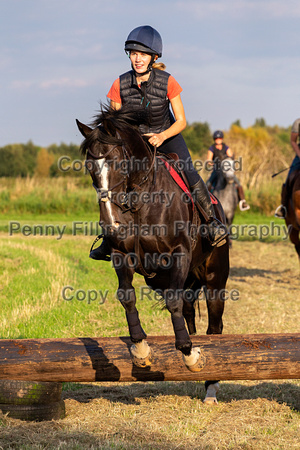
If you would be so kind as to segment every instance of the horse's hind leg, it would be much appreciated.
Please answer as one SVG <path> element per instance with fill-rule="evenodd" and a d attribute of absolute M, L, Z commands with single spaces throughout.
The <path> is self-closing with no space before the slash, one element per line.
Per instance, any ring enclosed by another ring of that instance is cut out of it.
<path fill-rule="evenodd" d="M 206 302 L 208 311 L 208 323 L 207 334 L 222 334 L 223 326 L 222 318 L 225 304 L 225 298 L 221 297 L 226 293 L 225 289 L 229 271 L 229 256 L 228 247 L 224 245 L 223 247 L 218 248 L 214 255 L 213 253 L 207 265 L 206 272 L 206 287 L 204 290 L 206 298 Z M 218 380 L 210 380 L 205 382 L 206 394 L 204 401 L 205 404 L 217 404 L 217 393 L 219 390 L 219 384 Z"/>
<path fill-rule="evenodd" d="M 119 286 L 117 292 L 117 296 L 126 312 L 126 317 L 128 325 L 130 337 L 133 344 L 130 350 L 132 359 L 135 365 L 142 367 L 151 365 L 151 350 L 148 344 L 145 340 L 147 336 L 142 327 L 140 321 L 138 311 L 136 307 L 136 297 L 134 288 L 132 284 L 134 270 L 126 267 L 124 264 L 118 264 L 118 268 L 115 267 L 119 282 Z M 112 259 L 117 258 L 115 257 L 121 258 L 122 256 L 114 254 Z"/>
<path fill-rule="evenodd" d="M 300 243 L 299 234 L 299 230 L 298 230 L 294 228 L 290 228 L 290 239 L 291 241 L 294 245 L 300 261 Z"/>

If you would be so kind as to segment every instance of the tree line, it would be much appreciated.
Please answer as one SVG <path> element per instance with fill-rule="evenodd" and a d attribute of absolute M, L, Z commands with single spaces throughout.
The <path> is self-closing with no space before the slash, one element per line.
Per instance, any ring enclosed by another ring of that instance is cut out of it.
<path fill-rule="evenodd" d="M 54 144 L 47 147 L 38 147 L 31 141 L 25 144 L 10 144 L 0 148 L 0 177 L 37 177 L 79 176 L 82 174 L 84 157 L 82 156 L 78 145 L 61 143 L 60 145 Z M 265 156 L 268 160 L 276 155 L 277 159 L 282 163 L 290 158 L 291 152 L 289 141 L 290 135 L 290 130 L 277 126 L 269 127 L 263 118 L 255 120 L 254 125 L 248 128 L 243 128 L 239 120 L 233 123 L 228 131 L 224 133 L 224 140 L 235 152 L 237 156 L 244 156 L 239 153 L 247 154 L 247 158 L 253 166 L 253 160 L 257 159 L 263 147 Z M 186 129 L 182 132 L 183 136 L 194 159 L 206 159 L 207 150 L 213 144 L 212 131 L 208 123 L 195 122 L 187 125 Z M 67 164 L 78 160 L 77 166 L 78 170 L 66 170 Z M 272 154 L 268 155 L 268 149 L 272 149 Z"/>

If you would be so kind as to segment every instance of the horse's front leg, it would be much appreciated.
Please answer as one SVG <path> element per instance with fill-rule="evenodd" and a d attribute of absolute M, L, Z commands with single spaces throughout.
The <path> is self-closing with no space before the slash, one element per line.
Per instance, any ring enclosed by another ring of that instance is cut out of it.
<path fill-rule="evenodd" d="M 187 330 L 183 314 L 184 297 L 185 293 L 183 288 L 185 279 L 183 270 L 179 271 L 175 271 L 170 278 L 174 280 L 170 284 L 170 288 L 164 291 L 164 296 L 167 308 L 170 313 L 175 336 L 175 345 L 176 349 L 182 352 L 183 361 L 188 369 L 194 372 L 198 372 L 204 367 L 205 359 L 199 347 L 193 348 L 191 340 Z"/>
<path fill-rule="evenodd" d="M 118 298 L 125 310 L 131 340 L 133 344 L 130 349 L 132 359 L 134 364 L 140 367 L 145 367 L 151 365 L 152 355 L 151 350 L 146 340 L 145 340 L 147 336 L 142 327 L 140 321 L 138 311 L 136 307 L 136 299 L 135 290 L 132 284 L 134 272 L 134 269 L 126 266 L 124 254 L 114 252 L 112 255 L 112 259 L 119 282 L 117 293 Z"/>

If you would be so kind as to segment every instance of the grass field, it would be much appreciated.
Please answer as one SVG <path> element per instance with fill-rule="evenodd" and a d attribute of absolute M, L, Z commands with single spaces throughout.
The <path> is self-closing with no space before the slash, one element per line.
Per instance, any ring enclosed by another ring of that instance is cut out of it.
<path fill-rule="evenodd" d="M 67 414 L 64 420 L 40 423 L 25 423 L 0 414 L 0 448 L 13 449 L 175 449 L 300 449 L 300 380 L 275 380 L 271 381 L 248 381 L 222 382 L 218 398 L 220 403 L 213 408 L 203 406 L 204 382 L 114 383 L 65 383 L 63 393 Z M 46 338 L 88 336 L 115 336 L 128 335 L 124 311 L 116 299 L 117 278 L 109 263 L 94 261 L 88 258 L 89 248 L 98 230 L 83 230 L 74 235 L 74 222 L 95 224 L 98 219 L 97 206 L 91 193 L 89 214 L 75 204 L 65 211 L 48 211 L 47 215 L 37 211 L 3 210 L 0 223 L 0 338 Z M 234 241 L 230 254 L 231 269 L 227 289 L 237 289 L 241 295 L 237 301 L 228 300 L 225 305 L 224 322 L 224 333 L 272 333 L 299 332 L 300 307 L 299 302 L 299 264 L 293 246 L 274 230 L 266 236 L 248 235 L 250 225 L 267 226 L 269 231 L 272 223 L 282 226 L 282 222 L 269 217 L 248 212 L 236 215 L 235 224 L 248 226 L 244 234 Z M 173 334 L 169 313 L 156 307 L 156 302 L 141 298 L 139 288 L 144 286 L 143 278 L 135 275 L 138 298 L 138 307 L 143 327 L 149 335 Z M 197 317 L 197 334 L 205 334 L 207 326 L 206 303 L 199 301 L 201 317 Z M 45 225 L 66 226 L 60 238 L 56 227 L 53 234 L 45 232 Z M 9 234 L 10 221 L 21 224 L 19 230 Z M 32 233 L 35 225 L 43 225 L 41 233 Z"/>

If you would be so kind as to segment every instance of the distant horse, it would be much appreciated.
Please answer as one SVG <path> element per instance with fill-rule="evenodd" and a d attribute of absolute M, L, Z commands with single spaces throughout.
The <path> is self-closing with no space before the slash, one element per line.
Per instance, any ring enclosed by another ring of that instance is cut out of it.
<path fill-rule="evenodd" d="M 235 213 L 239 200 L 234 178 L 235 174 L 233 164 L 234 166 L 234 161 L 228 158 L 223 160 L 221 166 L 220 170 L 218 170 L 218 175 L 216 185 L 214 190 L 214 194 L 218 199 L 221 203 L 223 208 L 226 219 L 226 224 L 230 232 L 231 225 L 232 225 Z"/>
<path fill-rule="evenodd" d="M 117 295 L 126 312 L 130 337 L 133 344 L 130 350 L 133 363 L 140 367 L 151 366 L 152 352 L 146 341 L 146 334 L 142 328 L 136 306 L 136 296 L 132 282 L 135 271 L 143 276 L 148 286 L 160 293 L 171 316 L 175 337 L 175 347 L 181 351 L 185 366 L 192 371 L 200 371 L 203 366 L 203 356 L 199 348 L 193 348 L 190 336 L 196 333 L 194 304 L 202 288 L 205 293 L 208 310 L 208 325 L 207 334 L 221 334 L 223 326 L 222 318 L 224 307 L 224 293 L 229 271 L 229 252 L 228 239 L 223 246 L 213 248 L 202 231 L 199 216 L 192 200 L 182 201 L 183 191 L 170 175 L 162 158 L 155 155 L 143 138 L 135 124 L 135 114 L 123 108 L 116 110 L 104 106 L 93 124 L 93 129 L 77 121 L 78 128 L 85 138 L 81 147 L 82 153 L 86 155 L 86 163 L 99 197 L 101 224 L 112 247 L 112 259 L 119 283 Z M 207 402 L 216 402 L 215 394 L 218 388 L 217 382 L 210 380 L 206 398 Z M 224 224 L 225 218 L 220 204 L 215 204 L 215 214 Z M 167 198 L 174 201 L 167 203 Z"/>
<path fill-rule="evenodd" d="M 300 241 L 299 237 L 300 229 L 300 169 L 293 171 L 289 178 L 287 187 L 289 195 L 289 200 L 287 206 L 287 211 L 285 219 L 286 224 L 288 228 L 290 240 L 294 245 L 300 261 Z"/>

